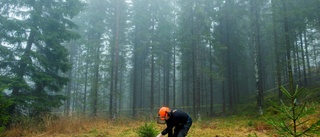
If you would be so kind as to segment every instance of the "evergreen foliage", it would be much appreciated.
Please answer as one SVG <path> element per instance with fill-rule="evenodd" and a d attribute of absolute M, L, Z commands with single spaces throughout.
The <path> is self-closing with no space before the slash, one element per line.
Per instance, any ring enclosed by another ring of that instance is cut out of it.
<path fill-rule="evenodd" d="M 0 3 L 0 15 L 2 22 L 0 26 L 1 32 L 1 46 L 0 50 L 1 54 L 1 61 L 0 70 L 2 73 L 0 81 L 4 83 L 8 90 L 12 91 L 10 97 L 13 102 L 9 109 L 10 114 L 16 113 L 30 115 L 37 115 L 43 112 L 47 112 L 62 105 L 62 100 L 66 99 L 60 92 L 69 79 L 62 75 L 71 68 L 67 58 L 69 53 L 63 45 L 67 41 L 78 38 L 80 36 L 70 30 L 77 27 L 70 19 L 77 15 L 84 6 L 79 0 L 57 1 L 33 1 L 17 0 L 15 1 L 4 1 Z"/>
<path fill-rule="evenodd" d="M 140 126 L 138 130 L 137 131 L 137 132 L 139 136 L 140 137 L 154 137 L 158 134 L 160 133 L 155 129 L 155 125 L 152 123 L 145 123 L 144 125 Z"/>
<path fill-rule="evenodd" d="M 10 118 L 10 115 L 8 111 L 8 107 L 11 105 L 11 101 L 7 99 L 4 95 L 4 94 L 1 89 L 0 87 L 0 94 L 1 92 L 0 97 L 0 137 L 2 132 L 3 134 L 4 129 L 5 130 Z"/>
<path fill-rule="evenodd" d="M 285 102 L 281 100 L 281 104 L 279 105 L 274 105 L 273 107 L 282 114 L 282 115 L 277 118 L 273 118 L 267 119 L 267 122 L 274 126 L 281 136 L 288 136 L 288 135 L 296 137 L 308 135 L 309 136 L 320 133 L 319 131 L 320 121 L 319 119 L 315 121 L 316 122 L 310 124 L 310 119 L 307 118 L 307 116 L 313 113 L 315 108 L 312 104 L 308 104 L 308 102 L 300 102 L 298 101 L 304 91 L 303 88 L 298 89 L 298 85 L 294 93 L 290 93 L 288 90 L 283 87 L 281 87 L 281 91 L 282 91 L 284 95 L 290 99 L 290 101 L 288 104 L 284 103 Z M 306 124 L 310 125 L 311 126 L 306 126 Z"/>
<path fill-rule="evenodd" d="M 94 116 L 106 113 L 114 118 L 119 114 L 134 114 L 154 112 L 157 107 L 165 105 L 184 109 L 192 115 L 197 116 L 201 114 L 216 115 L 238 114 L 237 106 L 242 104 L 247 99 L 256 98 L 258 107 L 250 106 L 264 111 L 265 95 L 278 93 L 278 98 L 282 99 L 282 92 L 277 88 L 290 82 L 290 86 L 297 82 L 306 86 L 317 84 L 319 58 L 318 53 L 320 20 L 319 11 L 320 0 L 251 0 L 247 1 L 231 0 L 93 0 L 56 0 L 52 1 L 28 0 L 9 0 L 0 2 L 0 82 L 11 92 L 10 97 L 14 103 L 9 109 L 10 113 L 17 112 L 29 115 L 34 115 L 51 110 L 62 105 L 64 99 L 64 113 L 77 112 L 87 115 L 89 109 Z M 288 77 L 288 73 L 292 73 L 292 81 Z M 80 29 L 75 33 L 78 24 Z M 66 91 L 63 97 L 61 91 Z M 82 2 L 86 3 L 85 7 Z"/>

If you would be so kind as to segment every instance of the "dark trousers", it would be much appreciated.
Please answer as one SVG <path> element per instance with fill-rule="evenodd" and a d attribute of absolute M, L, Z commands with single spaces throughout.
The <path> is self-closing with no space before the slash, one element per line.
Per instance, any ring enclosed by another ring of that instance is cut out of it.
<path fill-rule="evenodd" d="M 173 137 L 185 137 L 187 134 L 192 124 L 192 120 L 190 116 L 189 116 L 188 120 L 185 124 L 180 126 L 176 126 L 174 129 L 174 132 Z"/>

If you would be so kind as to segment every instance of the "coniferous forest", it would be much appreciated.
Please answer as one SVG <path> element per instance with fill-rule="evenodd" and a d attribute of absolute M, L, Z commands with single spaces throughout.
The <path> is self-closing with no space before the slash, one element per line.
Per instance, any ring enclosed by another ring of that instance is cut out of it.
<path fill-rule="evenodd" d="M 72 116 L 105 117 L 109 119 L 118 119 L 122 117 L 135 117 L 143 115 L 156 117 L 160 107 L 167 106 L 187 111 L 195 120 L 205 117 L 228 116 L 242 114 L 263 115 L 268 112 L 271 100 L 277 103 L 289 101 L 285 96 L 292 95 L 302 87 L 320 87 L 320 0 L 314 0 L 0 0 L 0 7 L 0 116 L 0 131 L 9 125 L 18 121 L 21 116 L 35 117 L 45 114 L 51 114 L 59 116 Z M 305 98 L 297 102 L 315 101 L 319 103 L 320 97 L 320 91 L 304 94 Z"/>

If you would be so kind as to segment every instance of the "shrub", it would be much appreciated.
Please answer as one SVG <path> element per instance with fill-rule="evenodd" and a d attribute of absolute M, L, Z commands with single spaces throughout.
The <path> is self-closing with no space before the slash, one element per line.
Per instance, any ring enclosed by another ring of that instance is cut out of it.
<path fill-rule="evenodd" d="M 140 126 L 137 132 L 139 136 L 140 137 L 155 137 L 159 132 L 155 128 L 154 124 L 150 123 L 146 123 L 142 126 Z"/>
<path fill-rule="evenodd" d="M 281 87 L 281 91 L 283 92 L 285 96 L 289 98 L 290 100 L 289 104 L 285 104 L 285 103 L 281 101 L 281 105 L 274 105 L 273 107 L 277 110 L 283 115 L 281 116 L 277 116 L 277 118 L 269 119 L 267 121 L 276 128 L 280 135 L 288 136 L 289 135 L 296 137 L 314 134 L 318 132 L 318 127 L 320 124 L 320 120 L 318 120 L 314 123 L 309 124 L 309 126 L 306 125 L 307 123 L 310 119 L 306 118 L 309 114 L 313 114 L 314 112 L 314 106 L 311 105 L 311 108 L 307 107 L 307 102 L 302 103 L 298 101 L 298 97 L 302 94 L 304 90 L 302 89 L 298 89 L 298 85 L 294 93 L 292 93 L 288 92 L 284 87 Z"/>
<path fill-rule="evenodd" d="M 10 117 L 10 115 L 7 110 L 8 110 L 8 108 L 11 104 L 11 102 L 2 95 L 0 95 L 0 133 L 4 133 L 3 132 L 9 121 Z"/>

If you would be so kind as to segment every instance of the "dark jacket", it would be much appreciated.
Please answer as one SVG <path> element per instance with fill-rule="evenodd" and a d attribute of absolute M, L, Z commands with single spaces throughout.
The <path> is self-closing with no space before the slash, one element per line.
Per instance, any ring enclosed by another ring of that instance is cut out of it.
<path fill-rule="evenodd" d="M 177 129 L 182 129 L 187 122 L 192 122 L 190 116 L 186 113 L 182 111 L 178 110 L 174 110 L 170 112 L 170 117 L 167 121 L 166 119 L 167 128 L 162 131 L 161 134 L 164 135 L 168 134 L 168 137 L 171 137 L 172 135 L 172 130 L 174 126 Z M 190 128 L 189 126 L 188 128 Z M 175 131 L 176 133 L 176 130 Z"/>

